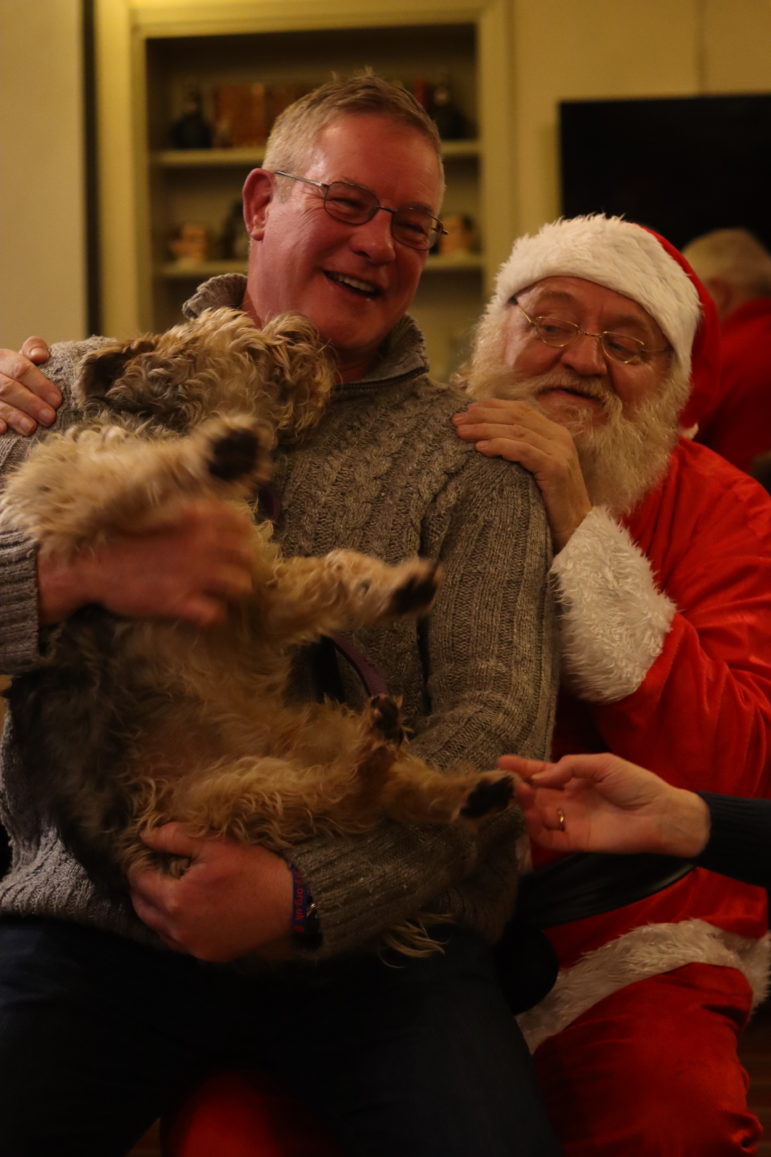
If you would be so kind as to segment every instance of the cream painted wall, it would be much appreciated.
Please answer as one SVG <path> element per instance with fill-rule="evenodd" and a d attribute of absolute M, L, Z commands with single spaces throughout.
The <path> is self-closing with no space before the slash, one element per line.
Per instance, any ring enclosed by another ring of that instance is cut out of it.
<path fill-rule="evenodd" d="M 86 336 L 86 291 L 82 103 L 82 50 L 80 32 L 81 0 L 0 0 L 0 263 L 0 346 L 16 347 L 29 333 L 41 333 L 51 340 Z"/>
<path fill-rule="evenodd" d="M 569 99 L 701 95 L 718 93 L 771 91 L 771 0 L 621 0 L 513 0 L 512 63 L 516 113 L 515 168 L 517 188 L 517 231 L 529 231 L 559 214 L 558 160 L 558 101 Z"/>
<path fill-rule="evenodd" d="M 511 145 L 515 162 L 515 229 L 530 230 L 558 213 L 557 114 L 560 99 L 708 94 L 720 92 L 771 91 L 771 0 L 535 0 L 510 0 L 512 38 L 510 47 L 516 130 Z M 41 332 L 51 339 L 83 336 L 86 324 L 84 197 L 82 165 L 81 68 L 79 29 L 80 0 L 0 0 L 2 51 L 0 74 L 0 227 L 0 345 L 14 345 L 30 332 Z M 131 182 L 124 156 L 114 169 L 121 197 L 130 196 Z M 109 4 L 109 12 L 126 20 L 123 2 Z M 129 60 L 114 60 L 110 72 L 129 68 Z M 110 116 L 127 116 L 126 111 L 110 108 Z M 140 0 L 150 8 L 155 0 Z"/>

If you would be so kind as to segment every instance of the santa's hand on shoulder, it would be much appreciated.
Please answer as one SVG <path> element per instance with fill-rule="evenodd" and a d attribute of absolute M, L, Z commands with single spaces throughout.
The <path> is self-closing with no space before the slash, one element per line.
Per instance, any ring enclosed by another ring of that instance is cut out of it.
<path fill-rule="evenodd" d="M 452 417 L 456 433 L 482 454 L 519 463 L 533 475 L 542 493 L 556 551 L 561 550 L 592 508 L 572 435 L 564 426 L 552 420 L 531 405 L 522 401 L 493 398 L 471 404 L 468 409 Z"/>

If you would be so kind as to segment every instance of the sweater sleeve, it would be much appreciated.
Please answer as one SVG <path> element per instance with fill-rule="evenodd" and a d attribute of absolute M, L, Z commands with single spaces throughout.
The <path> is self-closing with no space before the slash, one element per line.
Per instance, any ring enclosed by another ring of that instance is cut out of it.
<path fill-rule="evenodd" d="M 11 675 L 35 665 L 40 659 L 36 545 L 25 534 L 9 526 L 0 525 L 0 584 L 2 591 L 0 602 L 0 669 L 4 674 Z M 9 432 L 0 437 L 0 483 L 4 486 L 6 478 L 25 458 L 37 439 L 23 438 Z"/>
<path fill-rule="evenodd" d="M 40 659 L 37 579 L 37 557 L 35 543 L 11 527 L 0 528 L 0 586 L 2 590 L 0 601 L 0 672 L 11 675 L 34 666 Z M 77 374 L 77 368 L 84 355 L 106 339 L 92 338 L 85 342 L 61 343 L 52 347 L 51 356 L 43 368 L 47 374 L 61 389 L 64 400 L 51 431 L 60 431 L 73 422 L 76 413 L 72 400 L 72 384 Z M 4 486 L 7 476 L 24 461 L 35 444 L 47 435 L 48 431 L 39 429 L 33 437 L 22 437 L 10 432 L 0 436 L 0 487 Z"/>
<path fill-rule="evenodd" d="M 549 536 L 542 504 L 530 477 L 517 467 L 473 456 L 466 471 L 449 482 L 426 523 L 424 550 L 441 561 L 445 574 L 438 601 L 426 624 L 423 647 L 431 710 L 417 724 L 412 750 L 444 770 L 461 761 L 488 770 L 505 750 L 543 757 L 549 748 L 556 694 L 557 671 L 554 618 L 546 577 L 550 556 Z M 307 880 L 319 910 L 325 956 L 372 944 L 382 933 L 426 909 L 448 915 L 490 939 L 497 938 L 510 911 L 516 893 L 516 840 L 523 827 L 517 809 L 510 809 L 474 832 L 461 827 L 411 828 L 389 823 L 362 837 L 312 840 L 291 850 L 291 858 Z"/>
<path fill-rule="evenodd" d="M 767 888 L 771 886 L 771 799 L 746 799 L 709 793 L 699 793 L 706 802 L 710 812 L 710 837 L 704 850 L 694 862 L 699 866 L 744 882 Z"/>

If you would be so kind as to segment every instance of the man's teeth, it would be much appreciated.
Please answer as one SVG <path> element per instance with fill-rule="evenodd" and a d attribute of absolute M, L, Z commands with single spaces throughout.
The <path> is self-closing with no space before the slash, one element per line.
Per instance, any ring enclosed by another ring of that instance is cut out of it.
<path fill-rule="evenodd" d="M 373 294 L 377 292 L 377 287 L 370 283 L 345 274 L 337 273 L 328 273 L 327 276 L 334 281 L 362 293 Z"/>

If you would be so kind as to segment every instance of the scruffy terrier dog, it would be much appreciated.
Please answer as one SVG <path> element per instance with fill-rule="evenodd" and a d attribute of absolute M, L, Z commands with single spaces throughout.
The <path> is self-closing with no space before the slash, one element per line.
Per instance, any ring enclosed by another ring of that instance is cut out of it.
<path fill-rule="evenodd" d="M 437 582 L 434 564 L 417 558 L 392 567 L 348 549 L 312 558 L 281 557 L 267 521 L 257 521 L 253 533 L 253 588 L 248 597 L 232 602 L 224 622 L 202 630 L 181 621 L 123 619 L 94 606 L 83 608 L 51 633 L 45 665 L 14 680 L 9 694 L 13 722 L 40 805 L 99 888 L 125 895 L 125 872 L 132 863 L 156 860 L 141 840 L 142 832 L 174 818 L 200 834 L 211 833 L 279 851 L 318 832 L 362 832 L 386 816 L 413 824 L 472 822 L 511 799 L 510 777 L 461 767 L 441 774 L 408 751 L 396 701 L 381 695 L 359 713 L 333 702 L 297 704 L 286 693 L 295 649 L 330 633 L 429 609 Z M 47 437 L 11 477 L 5 491 L 0 525 L 22 528 L 38 542 L 40 550 L 66 556 L 125 532 L 145 531 L 163 525 L 184 503 L 199 495 L 243 502 L 269 475 L 277 438 L 298 438 L 320 418 L 332 388 L 335 370 L 310 323 L 288 314 L 259 330 L 240 312 L 221 308 L 163 334 L 103 347 L 85 358 L 75 392 L 85 419 L 65 434 Z M 167 870 L 185 870 L 167 859 Z"/>

